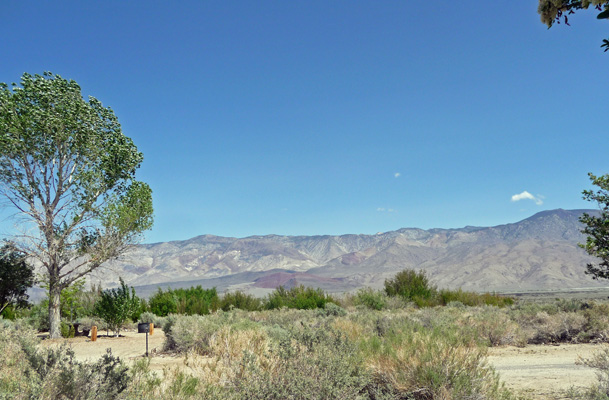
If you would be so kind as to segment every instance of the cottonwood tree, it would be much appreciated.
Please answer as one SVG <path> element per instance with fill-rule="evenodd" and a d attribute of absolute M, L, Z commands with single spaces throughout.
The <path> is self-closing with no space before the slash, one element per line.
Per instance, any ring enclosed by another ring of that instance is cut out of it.
<path fill-rule="evenodd" d="M 11 245 L 5 245 L 0 250 L 0 313 L 11 304 L 17 307 L 27 306 L 28 301 L 27 289 L 33 286 L 36 281 L 34 276 L 33 267 L 27 264 L 23 254 L 17 251 Z"/>
<path fill-rule="evenodd" d="M 38 260 L 46 272 L 49 285 L 49 311 L 50 333 L 51 338 L 60 337 L 60 292 L 73 282 L 99 267 L 105 262 L 118 256 L 141 239 L 142 232 L 150 228 L 153 222 L 152 195 L 149 186 L 135 179 L 135 172 L 144 158 L 130 139 L 125 136 L 113 111 L 94 98 L 83 99 L 78 83 L 48 72 L 41 75 L 23 74 L 19 84 L 0 84 L 0 193 L 14 209 L 22 228 L 12 239 L 20 251 L 32 259 Z"/>
<path fill-rule="evenodd" d="M 568 16 L 575 13 L 576 10 L 587 9 L 591 6 L 601 12 L 597 15 L 597 19 L 609 19 L 609 0 L 539 0 L 538 11 L 541 17 L 541 21 L 548 26 L 548 28 L 552 27 L 554 23 L 560 24 L 562 20 L 567 25 L 569 25 Z M 609 50 L 609 39 L 604 39 L 601 47 L 604 47 L 605 52 Z"/>
<path fill-rule="evenodd" d="M 599 190 L 587 190 L 583 191 L 583 199 L 597 203 L 599 210 L 598 216 L 585 213 L 579 219 L 585 226 L 582 232 L 587 235 L 586 244 L 579 244 L 589 254 L 597 257 L 601 260 L 597 263 L 588 263 L 586 273 L 592 276 L 593 279 L 609 279 L 609 174 L 601 176 L 596 176 L 591 173 L 588 174 L 594 186 L 598 186 Z"/>

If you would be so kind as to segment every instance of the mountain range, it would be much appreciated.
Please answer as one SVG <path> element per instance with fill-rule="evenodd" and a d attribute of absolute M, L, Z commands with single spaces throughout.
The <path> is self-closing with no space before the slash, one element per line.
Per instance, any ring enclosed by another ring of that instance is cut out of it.
<path fill-rule="evenodd" d="M 116 285 L 119 275 L 145 297 L 160 287 L 189 287 L 195 285 L 215 287 L 220 291 L 239 289 L 262 295 L 280 285 L 288 287 L 300 284 L 316 287 L 332 292 L 343 292 L 366 286 L 380 288 L 386 280 L 405 268 L 425 270 L 432 283 L 442 288 L 462 288 L 466 290 L 508 292 L 582 288 L 606 285 L 584 274 L 586 263 L 596 261 L 577 245 L 585 241 L 578 217 L 584 212 L 594 213 L 594 210 L 566 210 L 558 209 L 540 212 L 519 222 L 491 227 L 467 227 L 456 229 L 428 229 L 407 228 L 371 235 L 358 234 L 311 236 L 289 236 L 271 235 L 236 238 L 205 235 L 186 240 L 139 245 L 118 260 L 110 262 L 104 270 L 92 278 L 103 276 L 104 287 Z"/>

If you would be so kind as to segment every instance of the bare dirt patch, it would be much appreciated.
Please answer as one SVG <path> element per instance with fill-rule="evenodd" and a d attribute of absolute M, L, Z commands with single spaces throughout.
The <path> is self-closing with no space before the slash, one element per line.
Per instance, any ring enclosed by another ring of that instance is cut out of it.
<path fill-rule="evenodd" d="M 80 361 L 95 361 L 105 354 L 108 348 L 112 349 L 112 354 L 118 356 L 128 364 L 145 357 L 146 347 L 146 334 L 139 334 L 135 331 L 121 331 L 121 337 L 107 337 L 101 332 L 96 341 L 91 341 L 90 337 L 78 337 L 66 339 L 46 339 L 41 342 L 42 347 L 58 347 L 64 344 L 68 345 L 74 350 L 76 359 Z M 179 357 L 173 354 L 169 354 L 162 351 L 165 340 L 165 335 L 161 329 L 155 329 L 153 334 L 148 336 L 148 346 L 150 358 L 150 368 L 153 370 L 163 370 L 164 368 L 178 366 L 183 364 L 184 357 Z"/>
<path fill-rule="evenodd" d="M 593 354 L 606 348 L 607 344 L 562 344 L 558 346 L 548 345 L 533 345 L 522 348 L 513 347 L 493 348 L 489 350 L 488 361 L 500 375 L 506 386 L 533 399 L 565 399 L 564 392 L 571 387 L 587 387 L 596 382 L 596 376 L 594 370 L 581 364 L 578 360 L 590 358 Z"/>

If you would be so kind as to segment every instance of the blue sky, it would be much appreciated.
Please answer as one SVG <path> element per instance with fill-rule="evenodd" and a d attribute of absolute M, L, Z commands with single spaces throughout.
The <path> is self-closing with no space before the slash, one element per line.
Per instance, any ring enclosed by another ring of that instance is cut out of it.
<path fill-rule="evenodd" d="M 44 2 L 7 0 L 2 2 L 0 82 L 17 82 L 23 72 L 40 73 L 47 70 L 80 83 L 84 96 L 92 95 L 115 110 L 125 134 L 131 137 L 146 157 L 137 177 L 150 184 L 154 192 L 155 226 L 146 236 L 146 242 L 186 239 L 203 233 L 227 236 L 368 233 L 405 228 L 484 226 L 515 222 L 545 209 L 592 207 L 581 199 L 581 191 L 589 186 L 587 172 L 609 173 L 607 116 L 609 55 L 598 46 L 609 33 L 607 21 L 597 21 L 593 9 L 570 16 L 571 27 L 558 25 L 549 30 L 538 20 L 536 1 L 308 1 L 162 1 Z M 520 201 L 511 198 L 526 191 Z"/>

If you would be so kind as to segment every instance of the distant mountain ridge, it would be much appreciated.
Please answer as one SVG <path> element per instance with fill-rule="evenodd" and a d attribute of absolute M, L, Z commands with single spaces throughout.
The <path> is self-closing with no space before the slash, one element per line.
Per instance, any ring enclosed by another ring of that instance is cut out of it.
<path fill-rule="evenodd" d="M 381 287 L 385 279 L 405 268 L 424 269 L 438 287 L 459 288 L 477 291 L 504 291 L 576 288 L 604 285 L 583 274 L 586 263 L 594 260 L 577 245 L 586 239 L 580 232 L 582 227 L 578 219 L 584 211 L 594 214 L 595 210 L 565 210 L 559 209 L 540 212 L 519 222 L 491 227 L 467 227 L 456 229 L 428 229 L 408 228 L 372 235 L 357 234 L 312 236 L 288 236 L 272 235 L 235 238 L 204 235 L 187 240 L 140 245 L 119 260 L 109 263 L 108 268 L 130 285 L 151 290 L 158 285 L 180 287 L 200 284 L 205 287 L 215 286 L 220 290 L 240 289 L 245 290 L 270 289 L 279 285 L 305 284 L 331 291 L 345 291 L 364 286 Z M 105 272 L 104 281 L 110 276 Z"/>

